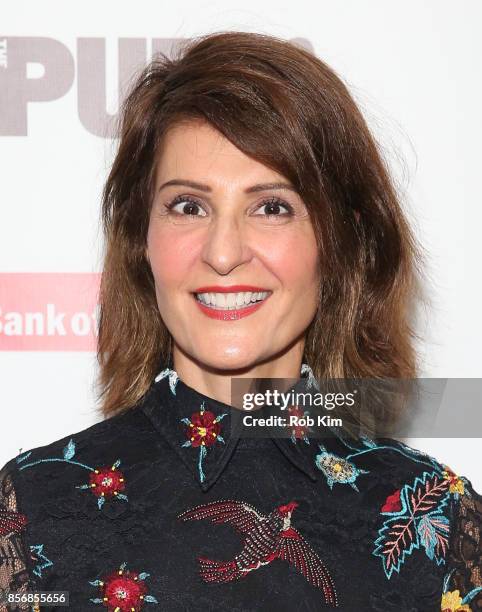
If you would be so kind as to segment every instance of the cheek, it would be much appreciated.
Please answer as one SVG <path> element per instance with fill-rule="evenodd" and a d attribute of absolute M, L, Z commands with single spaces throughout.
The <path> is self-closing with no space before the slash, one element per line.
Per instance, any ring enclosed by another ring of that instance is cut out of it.
<path fill-rule="evenodd" d="M 163 287 L 170 287 L 182 285 L 183 281 L 188 278 L 189 271 L 192 267 L 196 249 L 194 248 L 192 236 L 183 235 L 175 231 L 167 225 L 160 225 L 149 228 L 147 242 L 150 264 L 156 283 L 157 292 L 162 291 Z"/>
<path fill-rule="evenodd" d="M 285 234 L 282 239 L 270 241 L 270 248 L 266 250 L 266 256 L 269 260 L 271 268 L 279 279 L 286 290 L 294 289 L 298 292 L 310 291 L 317 282 L 319 273 L 318 256 L 315 238 L 312 231 L 299 231 Z"/>

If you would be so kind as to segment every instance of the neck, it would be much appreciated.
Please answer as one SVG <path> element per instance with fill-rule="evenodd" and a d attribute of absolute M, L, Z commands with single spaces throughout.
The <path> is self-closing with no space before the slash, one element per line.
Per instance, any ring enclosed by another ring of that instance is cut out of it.
<path fill-rule="evenodd" d="M 229 368 L 229 363 L 226 368 L 216 367 L 200 362 L 184 352 L 173 342 L 172 367 L 177 373 L 183 382 L 200 393 L 231 406 L 231 378 L 299 378 L 302 361 L 304 344 L 296 344 L 287 351 L 268 360 L 254 363 L 244 367 Z"/>

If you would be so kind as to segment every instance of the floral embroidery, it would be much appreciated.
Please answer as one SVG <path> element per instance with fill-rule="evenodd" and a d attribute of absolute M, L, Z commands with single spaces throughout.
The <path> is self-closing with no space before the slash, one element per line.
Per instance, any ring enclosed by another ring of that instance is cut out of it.
<path fill-rule="evenodd" d="M 361 435 L 362 448 L 357 448 L 340 435 L 339 438 L 346 447 L 354 451 L 343 458 L 330 454 L 320 445 L 322 453 L 315 458 L 315 463 L 325 474 L 331 487 L 330 481 L 339 482 L 348 482 L 358 491 L 353 482 L 361 471 L 349 460 L 362 455 L 386 449 L 396 452 L 423 466 L 431 468 L 430 472 L 424 470 L 421 476 L 416 477 L 412 485 L 407 484 L 388 495 L 381 507 L 380 512 L 385 518 L 374 544 L 373 555 L 381 557 L 384 571 L 388 579 L 396 572 L 398 573 L 407 556 L 414 550 L 423 547 L 428 557 L 439 565 L 445 563 L 450 529 L 450 522 L 443 512 L 447 506 L 450 495 L 456 497 L 469 491 L 464 487 L 466 479 L 456 476 L 447 466 L 443 466 L 429 455 L 398 442 L 391 445 L 380 445 L 365 435 Z"/>
<path fill-rule="evenodd" d="M 305 426 L 298 424 L 294 425 L 287 425 L 291 430 L 291 438 L 292 442 L 296 444 L 298 439 L 303 439 L 304 443 L 310 444 L 309 438 L 307 436 L 307 432 L 312 431 L 308 426 Z M 309 411 L 302 412 L 298 406 L 294 405 L 288 408 L 288 412 L 290 416 L 296 417 L 297 422 L 304 417 L 306 417 L 309 415 Z"/>
<path fill-rule="evenodd" d="M 320 452 L 315 458 L 315 464 L 317 468 L 321 470 L 326 477 L 328 486 L 332 489 L 334 483 L 348 484 L 358 492 L 360 491 L 354 482 L 360 474 L 368 474 L 369 471 L 357 468 L 355 464 L 337 455 L 328 452 L 323 444 L 319 444 Z"/>
<path fill-rule="evenodd" d="M 381 513 L 394 513 L 399 512 L 402 508 L 402 503 L 400 499 L 401 492 L 399 488 L 396 492 L 387 497 L 385 502 L 381 509 Z"/>
<path fill-rule="evenodd" d="M 433 560 L 439 565 L 445 563 L 445 555 L 448 549 L 448 538 L 450 529 L 449 520 L 442 512 L 447 504 L 449 484 L 447 480 L 440 477 L 440 473 L 434 472 L 424 472 L 421 477 L 416 477 L 412 486 L 407 484 L 387 497 L 381 509 L 381 514 L 387 517 L 379 531 L 379 536 L 375 542 L 376 549 L 371 553 L 382 558 L 383 566 L 386 575 L 389 579 L 394 571 L 399 572 L 405 558 L 422 545 L 428 557 Z"/>
<path fill-rule="evenodd" d="M 200 452 L 198 466 L 201 483 L 205 480 L 205 475 L 202 468 L 202 464 L 207 452 L 207 447 L 214 445 L 218 441 L 224 443 L 224 438 L 220 435 L 221 427 L 219 423 L 228 413 L 224 413 L 216 417 L 212 411 L 205 410 L 203 401 L 199 412 L 192 413 L 191 418 L 184 418 L 180 421 L 185 424 L 186 428 L 185 432 L 188 440 L 181 445 L 184 447 L 200 447 Z"/>
<path fill-rule="evenodd" d="M 463 598 L 461 597 L 458 589 L 451 591 L 448 590 L 450 579 L 455 570 L 454 568 L 445 576 L 444 580 L 443 591 L 441 603 L 441 612 L 470 612 L 471 609 L 469 604 L 475 596 L 478 593 L 482 591 L 482 587 L 477 587 L 473 589 Z"/>
<path fill-rule="evenodd" d="M 300 425 L 295 425 L 293 426 L 288 424 L 287 427 L 291 429 L 291 434 L 290 438 L 293 443 L 296 444 L 298 439 L 302 439 L 307 444 L 311 444 L 307 433 L 312 431 L 311 427 Z M 302 363 L 300 372 L 300 376 L 306 380 L 306 388 L 308 389 L 312 388 L 319 389 L 318 385 L 311 368 L 308 363 Z M 306 417 L 310 414 L 308 410 L 302 411 L 299 406 L 293 405 L 288 408 L 289 414 L 295 416 L 299 419 Z"/>
<path fill-rule="evenodd" d="M 158 382 L 167 376 L 169 380 L 169 386 L 172 394 L 176 396 L 176 386 L 178 382 L 179 378 L 178 374 L 174 369 L 166 368 L 160 372 L 155 378 L 155 382 Z"/>
<path fill-rule="evenodd" d="M 394 572 L 399 572 L 406 558 L 416 549 L 423 547 L 428 557 L 439 565 L 445 563 L 450 529 L 450 521 L 443 513 L 452 494 L 456 500 L 461 495 L 470 495 L 465 477 L 459 477 L 447 466 L 441 464 L 429 455 L 398 442 L 391 445 L 379 445 L 368 437 L 361 435 L 363 448 L 359 449 L 353 446 L 344 438 L 339 438 L 353 452 L 344 457 L 345 461 L 361 455 L 386 449 L 396 452 L 423 466 L 431 468 L 431 472 L 424 471 L 422 476 L 416 478 L 412 486 L 407 484 L 387 496 L 380 510 L 382 515 L 388 516 L 379 530 L 372 554 L 381 557 L 386 578 L 390 578 Z M 349 463 L 353 470 L 355 464 Z"/>
<path fill-rule="evenodd" d="M 466 604 L 462 604 L 462 598 L 461 598 L 458 590 L 446 592 L 442 595 L 441 609 L 444 612 L 470 612 L 470 607 Z"/>
<path fill-rule="evenodd" d="M 454 495 L 455 499 L 458 499 L 461 494 L 462 496 L 465 492 L 465 485 L 466 478 L 457 476 L 448 466 L 444 466 L 445 468 L 442 474 L 444 478 L 448 480 L 449 484 L 449 492 Z"/>
<path fill-rule="evenodd" d="M 30 548 L 32 561 L 36 564 L 33 570 L 34 574 L 39 577 L 42 577 L 42 570 L 43 570 L 53 565 L 53 562 L 44 555 L 43 550 L 43 544 L 39 545 L 31 545 Z"/>
<path fill-rule="evenodd" d="M 101 509 L 107 497 L 114 497 L 124 501 L 128 501 L 128 497 L 120 491 L 125 491 L 125 482 L 123 474 L 117 468 L 120 464 L 120 459 L 117 459 L 111 467 L 94 468 L 77 461 L 73 459 L 76 451 L 76 447 L 72 438 L 64 448 L 62 457 L 58 457 L 42 459 L 21 465 L 19 471 L 41 463 L 62 462 L 81 467 L 91 472 L 89 483 L 75 486 L 79 489 L 90 489 L 97 498 L 97 504 L 99 509 Z M 17 459 L 17 464 L 23 461 L 31 454 L 30 452 L 25 455 Z"/>
<path fill-rule="evenodd" d="M 108 612 L 138 612 L 142 609 L 144 602 L 153 603 L 157 604 L 158 602 L 154 596 L 147 594 L 147 587 L 144 582 L 150 575 L 144 572 L 138 573 L 133 571 L 125 570 L 126 563 L 123 563 L 118 570 L 108 575 L 100 580 L 89 581 L 89 584 L 100 587 L 102 597 L 95 598 L 91 598 L 90 601 L 97 604 L 102 604 L 108 608 Z"/>
<path fill-rule="evenodd" d="M 278 559 L 285 560 L 302 573 L 308 582 L 323 591 L 325 603 L 330 604 L 334 607 L 338 606 L 337 596 L 333 581 L 330 574 L 317 554 L 299 532 L 291 525 L 292 513 L 299 504 L 293 501 L 277 507 L 268 514 L 264 515 L 249 503 L 232 500 L 220 500 L 197 506 L 178 515 L 178 519 L 183 521 L 209 519 L 213 524 L 227 523 L 233 526 L 243 536 L 243 549 L 230 561 L 216 561 L 201 557 L 198 557 L 201 579 L 209 583 L 224 583 L 244 578 L 251 572 Z"/>

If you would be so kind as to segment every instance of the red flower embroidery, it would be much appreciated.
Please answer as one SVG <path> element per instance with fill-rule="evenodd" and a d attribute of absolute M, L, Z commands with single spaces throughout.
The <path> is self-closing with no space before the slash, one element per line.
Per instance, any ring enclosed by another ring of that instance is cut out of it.
<path fill-rule="evenodd" d="M 24 464 L 18 470 L 26 469 L 38 464 L 56 461 L 78 466 L 91 472 L 89 483 L 85 483 L 81 485 L 77 485 L 76 488 L 85 490 L 89 489 L 93 491 L 97 499 L 98 508 L 101 509 L 105 501 L 105 498 L 114 496 L 118 499 L 128 501 L 127 496 L 120 492 L 125 488 L 123 473 L 115 471 L 122 461 L 118 458 L 111 467 L 96 469 L 74 459 L 76 452 L 76 445 L 73 439 L 70 439 L 66 446 L 63 448 L 62 457 L 51 457 Z M 31 455 L 31 451 L 17 458 L 17 463 L 23 462 Z"/>
<path fill-rule="evenodd" d="M 214 413 L 208 410 L 209 411 L 204 411 L 193 413 L 191 417 L 190 422 L 186 429 L 186 434 L 190 441 L 192 447 L 198 447 L 202 445 L 211 446 L 216 442 L 217 437 L 221 430 L 221 427 L 214 414 Z"/>
<path fill-rule="evenodd" d="M 298 406 L 294 405 L 288 408 L 288 412 L 290 416 L 294 416 L 297 420 L 297 424 L 291 426 L 292 438 L 301 439 L 305 438 L 307 430 L 306 426 L 300 425 L 298 424 L 298 420 L 304 418 L 305 414 Z"/>
<path fill-rule="evenodd" d="M 381 512 L 397 512 L 401 510 L 402 506 L 400 499 L 400 494 L 401 492 L 400 489 L 387 497 L 385 502 L 381 509 Z"/>
<path fill-rule="evenodd" d="M 158 603 L 155 597 L 151 595 L 147 595 L 147 589 L 144 580 L 150 575 L 144 572 L 139 573 L 134 571 L 125 570 L 126 565 L 124 562 L 117 571 L 110 574 L 101 580 L 96 580 L 90 583 L 91 585 L 101 587 L 101 598 L 90 599 L 94 603 L 101 603 L 108 608 L 108 612 L 138 612 L 142 609 L 144 602 L 153 603 Z"/>
<path fill-rule="evenodd" d="M 146 586 L 142 580 L 138 580 L 138 574 L 135 572 L 127 571 L 123 573 L 120 571 L 106 577 L 103 592 L 103 596 L 108 608 L 114 610 L 121 612 L 130 612 L 140 610 L 143 597 L 147 591 Z"/>
<path fill-rule="evenodd" d="M 202 467 L 203 460 L 207 453 L 207 447 L 214 445 L 216 441 L 224 443 L 224 439 L 220 434 L 221 428 L 219 423 L 228 413 L 221 414 L 216 417 L 212 411 L 205 410 L 203 401 L 200 411 L 192 414 L 190 419 L 185 417 L 180 421 L 186 425 L 185 431 L 188 439 L 182 446 L 185 447 L 200 447 L 200 453 L 198 467 L 201 483 L 206 479 Z"/>
<path fill-rule="evenodd" d="M 78 486 L 78 488 L 85 489 L 90 489 L 97 498 L 98 508 L 101 509 L 104 503 L 106 498 L 114 497 L 124 501 L 128 501 L 128 496 L 121 492 L 125 490 L 125 480 L 122 472 L 117 469 L 120 464 L 119 458 L 111 467 L 104 467 L 96 469 L 89 468 L 91 471 L 89 483 Z"/>
<path fill-rule="evenodd" d="M 92 491 L 97 497 L 104 496 L 108 497 L 116 495 L 120 492 L 125 490 L 124 478 L 122 472 L 108 467 L 97 469 L 90 474 L 90 486 L 92 487 Z"/>

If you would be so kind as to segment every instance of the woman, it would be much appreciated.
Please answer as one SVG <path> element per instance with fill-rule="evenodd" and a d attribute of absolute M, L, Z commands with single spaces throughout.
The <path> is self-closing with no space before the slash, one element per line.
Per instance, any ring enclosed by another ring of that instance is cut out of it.
<path fill-rule="evenodd" d="M 330 436 L 322 442 L 305 436 L 242 438 L 231 425 L 231 378 L 295 378 L 307 389 L 315 378 L 416 378 L 417 364 L 407 312 L 416 293 L 415 273 L 421 258 L 383 161 L 361 115 L 345 86 L 330 68 L 307 51 L 275 37 L 231 31 L 192 39 L 173 60 L 160 55 L 139 75 L 121 111 L 119 148 L 104 190 L 103 208 L 106 248 L 100 296 L 99 356 L 102 423 L 11 459 L 2 470 L 1 587 L 18 596 L 27 591 L 68 591 L 71 609 L 118 612 L 148 610 L 374 610 L 482 610 L 481 545 L 482 499 L 468 481 L 431 457 L 390 438 Z M 30 609 L 27 603 L 9 603 L 8 611 Z M 48 602 L 34 609 L 50 609 Z"/>

